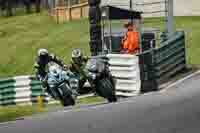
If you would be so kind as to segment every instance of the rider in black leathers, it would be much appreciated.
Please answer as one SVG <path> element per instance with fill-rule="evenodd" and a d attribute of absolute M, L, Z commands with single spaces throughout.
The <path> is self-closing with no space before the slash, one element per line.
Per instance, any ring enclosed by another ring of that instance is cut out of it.
<path fill-rule="evenodd" d="M 35 71 L 36 79 L 42 82 L 42 86 L 47 89 L 47 92 L 51 94 L 50 89 L 49 91 L 49 86 L 48 86 L 46 77 L 47 73 L 46 68 L 47 70 L 47 66 L 49 62 L 54 62 L 63 67 L 65 67 L 64 62 L 56 56 L 53 54 L 49 54 L 48 50 L 44 49 L 39 49 L 38 52 L 36 60 L 34 65 Z"/>
<path fill-rule="evenodd" d="M 84 56 L 83 55 L 80 49 L 74 49 L 72 52 L 72 58 L 70 63 L 69 68 L 72 73 L 74 73 L 75 76 L 79 77 L 79 85 L 80 91 L 84 91 L 82 89 L 87 79 L 86 75 L 84 71 L 86 64 L 88 60 L 88 57 Z"/>
<path fill-rule="evenodd" d="M 41 81 L 44 79 L 47 73 L 46 70 L 47 64 L 50 62 L 54 62 L 63 67 L 64 67 L 64 62 L 56 56 L 53 54 L 49 54 L 48 50 L 44 49 L 39 49 L 38 51 L 38 55 L 36 59 L 36 61 L 34 65 L 34 67 L 36 70 L 36 78 Z"/>

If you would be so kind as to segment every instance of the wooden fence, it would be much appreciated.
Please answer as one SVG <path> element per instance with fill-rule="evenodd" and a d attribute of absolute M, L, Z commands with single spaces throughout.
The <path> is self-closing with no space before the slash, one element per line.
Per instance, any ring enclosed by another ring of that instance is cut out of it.
<path fill-rule="evenodd" d="M 75 5 L 69 7 L 63 6 L 56 7 L 51 11 L 50 16 L 58 23 L 62 23 L 64 22 L 73 20 L 82 18 L 87 17 L 88 17 L 89 6 L 87 2 L 86 2 L 84 3 L 83 3 Z"/>

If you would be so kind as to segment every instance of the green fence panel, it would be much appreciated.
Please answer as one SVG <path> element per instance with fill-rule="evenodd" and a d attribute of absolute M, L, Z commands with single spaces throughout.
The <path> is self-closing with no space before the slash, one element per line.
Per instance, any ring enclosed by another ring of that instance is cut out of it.
<path fill-rule="evenodd" d="M 14 78 L 9 78 L 5 79 L 1 79 L 0 82 L 0 105 L 4 105 L 7 99 L 8 101 L 8 98 L 10 102 L 12 105 L 14 101 L 13 98 L 15 95 L 15 89 L 14 84 L 15 86 L 15 82 Z"/>
<path fill-rule="evenodd" d="M 32 101 L 33 103 L 37 102 L 37 97 L 43 95 L 44 95 L 43 92 L 42 85 L 41 87 L 41 82 L 35 79 L 37 78 L 34 77 L 30 78 L 32 79 L 31 82 L 30 87 L 31 85 L 31 95 Z"/>
<path fill-rule="evenodd" d="M 185 37 L 184 32 L 175 32 L 170 38 L 170 39 L 164 42 L 163 41 L 160 48 L 157 48 L 157 50 L 163 52 L 161 51 L 165 51 L 164 50 L 169 48 L 169 44 L 170 46 L 174 44 L 174 42 L 176 42 L 180 40 L 185 40 Z"/>
<path fill-rule="evenodd" d="M 170 57 L 175 56 L 177 56 L 173 54 L 179 54 L 180 52 L 184 52 L 185 47 L 181 44 L 185 43 L 182 41 L 180 41 L 175 44 L 177 45 L 174 45 L 170 46 L 168 50 L 163 51 L 159 51 L 155 50 L 154 53 L 154 60 L 157 64 L 158 63 L 162 61 L 164 62 L 165 61 L 169 59 Z"/>
<path fill-rule="evenodd" d="M 161 84 L 169 80 L 171 77 L 185 68 L 186 68 L 186 59 L 185 54 L 186 56 L 185 49 L 185 39 L 184 32 L 175 32 L 170 38 L 170 39 L 163 42 L 162 43 L 160 48 L 156 48 L 146 51 L 141 54 L 138 55 L 140 60 L 141 79 L 142 81 L 142 90 L 150 90 L 150 91 L 158 89 L 160 84 Z"/>
<path fill-rule="evenodd" d="M 37 96 L 38 96 L 42 95 L 43 89 L 42 91 L 41 83 L 39 80 L 38 82 L 34 76 L 18 76 L 20 77 L 16 77 L 5 79 L 0 80 L 0 105 L 10 105 L 17 104 L 22 102 L 33 103 L 37 102 Z M 47 95 L 46 95 L 44 99 L 44 101 L 48 101 L 46 99 Z M 17 96 L 20 99 L 16 99 Z M 17 90 L 15 89 L 18 88 Z"/>
<path fill-rule="evenodd" d="M 162 64 L 156 66 L 155 69 L 155 70 L 160 71 L 164 71 L 165 69 L 169 69 L 169 65 L 170 66 L 177 63 L 178 61 L 180 63 L 185 60 L 184 56 L 186 55 L 183 53 L 180 54 L 171 58 L 167 61 L 162 63 Z"/>
<path fill-rule="evenodd" d="M 162 47 L 156 49 L 155 48 L 153 54 L 154 52 L 153 59 L 154 57 L 155 77 L 156 81 L 160 84 L 166 80 L 166 81 L 169 80 L 170 77 L 180 71 L 186 67 L 185 46 L 185 41 L 184 32 L 175 32 L 173 36 L 168 40 L 164 42 L 163 41 Z"/>

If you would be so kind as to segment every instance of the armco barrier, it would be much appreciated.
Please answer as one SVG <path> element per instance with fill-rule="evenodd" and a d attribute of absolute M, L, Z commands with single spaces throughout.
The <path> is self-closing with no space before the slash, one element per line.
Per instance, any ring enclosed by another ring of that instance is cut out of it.
<path fill-rule="evenodd" d="M 113 54 L 108 54 L 107 56 L 109 59 L 110 69 L 113 76 L 115 77 L 116 81 L 116 87 L 117 95 L 120 96 L 133 96 L 139 94 L 140 92 L 141 85 L 140 76 L 139 60 L 138 56 L 131 55 Z"/>
<path fill-rule="evenodd" d="M 139 55 L 138 54 L 140 61 L 141 79 L 142 85 L 142 91 L 150 91 L 159 89 L 159 85 L 167 81 L 174 75 L 186 68 L 186 60 L 185 45 L 185 41 L 184 32 L 175 32 L 168 40 L 162 43 L 160 48 L 155 48 L 151 50 L 145 52 Z"/>
<path fill-rule="evenodd" d="M 0 80 L 0 106 L 13 105 L 31 105 L 35 103 L 37 103 L 37 97 L 42 95 L 43 97 L 43 102 L 47 104 L 59 103 L 59 101 L 56 101 L 51 98 L 46 92 L 45 94 L 43 88 L 42 90 L 41 82 L 35 79 L 35 77 L 31 76 L 18 76 L 16 77 L 5 79 Z M 94 96 L 94 94 L 86 94 L 88 95 L 84 95 L 78 96 L 78 100 L 79 99 L 87 97 Z"/>
<path fill-rule="evenodd" d="M 159 84 L 167 80 L 168 80 L 169 77 L 175 74 L 186 67 L 186 62 L 185 43 L 185 39 L 184 32 L 175 32 L 170 39 L 162 43 L 160 48 L 154 50 L 153 53 L 153 60 L 156 79 L 156 82 Z"/>
<path fill-rule="evenodd" d="M 39 82 L 35 81 L 33 77 L 29 76 L 19 76 L 13 78 L 0 80 L 0 105 L 4 105 L 21 104 L 32 104 L 36 102 L 38 96 L 42 94 L 42 90 L 41 85 Z M 44 97 L 45 102 L 47 99 L 45 98 Z"/>

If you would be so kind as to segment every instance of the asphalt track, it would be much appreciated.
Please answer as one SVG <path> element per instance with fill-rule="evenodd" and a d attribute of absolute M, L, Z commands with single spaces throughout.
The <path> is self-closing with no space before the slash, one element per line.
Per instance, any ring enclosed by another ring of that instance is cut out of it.
<path fill-rule="evenodd" d="M 84 108 L 61 111 L 44 115 L 37 117 L 0 125 L 0 133 L 200 133 L 200 108 L 199 104 L 200 98 L 200 75 L 198 74 L 174 86 L 167 89 L 166 91 L 156 92 L 146 95 L 135 97 L 118 103 L 101 105 Z"/>

